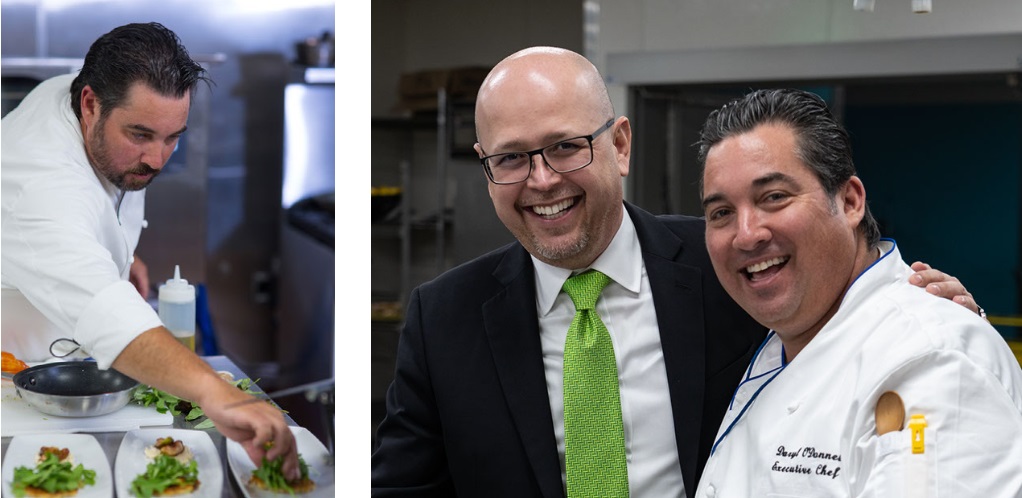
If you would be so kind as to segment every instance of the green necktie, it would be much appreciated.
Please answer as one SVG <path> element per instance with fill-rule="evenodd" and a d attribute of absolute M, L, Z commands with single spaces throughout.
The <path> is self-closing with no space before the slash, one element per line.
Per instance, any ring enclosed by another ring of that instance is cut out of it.
<path fill-rule="evenodd" d="M 610 334 L 593 307 L 610 278 L 594 269 L 568 279 L 562 287 L 573 301 L 576 312 L 569 328 L 565 344 L 563 375 L 565 447 L 565 458 L 568 498 L 607 497 L 628 497 L 628 484 L 624 435 L 616 362 Z"/>

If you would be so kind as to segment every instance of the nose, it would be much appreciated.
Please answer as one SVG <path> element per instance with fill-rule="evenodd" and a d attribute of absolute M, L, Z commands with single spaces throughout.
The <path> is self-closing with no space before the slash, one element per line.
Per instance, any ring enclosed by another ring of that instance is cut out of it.
<path fill-rule="evenodd" d="M 538 190 L 546 190 L 560 181 L 562 175 L 556 172 L 547 165 L 544 157 L 539 152 L 529 158 L 532 166 L 526 183 L 528 187 Z"/>
<path fill-rule="evenodd" d="M 166 163 L 174 149 L 174 147 L 154 141 L 143 148 L 140 161 L 157 170 L 161 170 Z"/>
<path fill-rule="evenodd" d="M 751 209 L 740 210 L 737 214 L 737 230 L 733 242 L 733 248 L 744 251 L 751 251 L 757 248 L 761 244 L 769 240 L 771 236 L 771 232 L 764 224 L 759 212 Z"/>

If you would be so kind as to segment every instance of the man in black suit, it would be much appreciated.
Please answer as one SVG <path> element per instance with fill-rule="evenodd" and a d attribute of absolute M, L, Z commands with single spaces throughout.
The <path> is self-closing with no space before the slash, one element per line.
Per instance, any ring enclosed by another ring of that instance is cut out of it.
<path fill-rule="evenodd" d="M 563 49 L 535 46 L 507 57 L 494 68 L 481 87 L 476 104 L 477 149 L 489 181 L 489 192 L 498 216 L 518 241 L 449 271 L 412 292 L 398 349 L 396 377 L 387 394 L 387 416 L 378 428 L 378 445 L 372 457 L 373 496 L 564 497 L 565 489 L 563 367 L 565 337 L 576 308 L 560 287 L 570 275 L 592 268 L 611 278 L 595 307 L 611 335 L 618 375 L 629 493 L 634 497 L 680 497 L 693 492 L 721 419 L 739 379 L 765 333 L 721 288 L 706 254 L 703 219 L 683 216 L 654 216 L 624 201 L 622 179 L 629 171 L 631 128 L 627 117 L 616 117 L 600 74 L 583 56 Z M 920 266 L 920 284 L 938 282 L 933 289 L 948 297 L 963 295 L 967 306 L 975 305 L 957 279 Z"/>

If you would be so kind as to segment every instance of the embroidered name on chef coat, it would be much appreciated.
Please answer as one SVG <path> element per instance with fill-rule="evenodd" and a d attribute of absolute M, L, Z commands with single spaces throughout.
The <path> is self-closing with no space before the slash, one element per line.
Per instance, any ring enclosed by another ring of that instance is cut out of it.
<path fill-rule="evenodd" d="M 801 447 L 794 449 L 789 449 L 782 445 L 778 447 L 775 454 L 777 458 L 771 468 L 773 472 L 808 475 L 812 476 L 827 477 L 831 479 L 837 478 L 841 470 L 840 463 L 842 459 L 840 454 L 821 451 L 814 447 Z"/>

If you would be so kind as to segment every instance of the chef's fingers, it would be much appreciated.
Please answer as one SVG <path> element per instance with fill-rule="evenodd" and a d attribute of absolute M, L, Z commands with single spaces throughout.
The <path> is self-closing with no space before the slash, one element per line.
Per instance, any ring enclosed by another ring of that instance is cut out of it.
<path fill-rule="evenodd" d="M 298 461 L 297 445 L 292 432 L 286 424 L 274 425 L 274 435 L 273 444 L 268 447 L 266 457 L 270 460 L 283 457 L 282 471 L 285 477 L 290 480 L 294 480 L 300 478 L 300 471 Z"/>
<path fill-rule="evenodd" d="M 246 448 L 256 465 L 260 465 L 263 457 L 270 461 L 283 456 L 282 471 L 286 479 L 293 480 L 301 477 L 297 457 L 297 449 L 293 434 L 276 407 L 268 403 L 262 402 L 242 407 L 251 414 L 253 424 L 254 434 L 250 441 L 250 445 Z"/>

